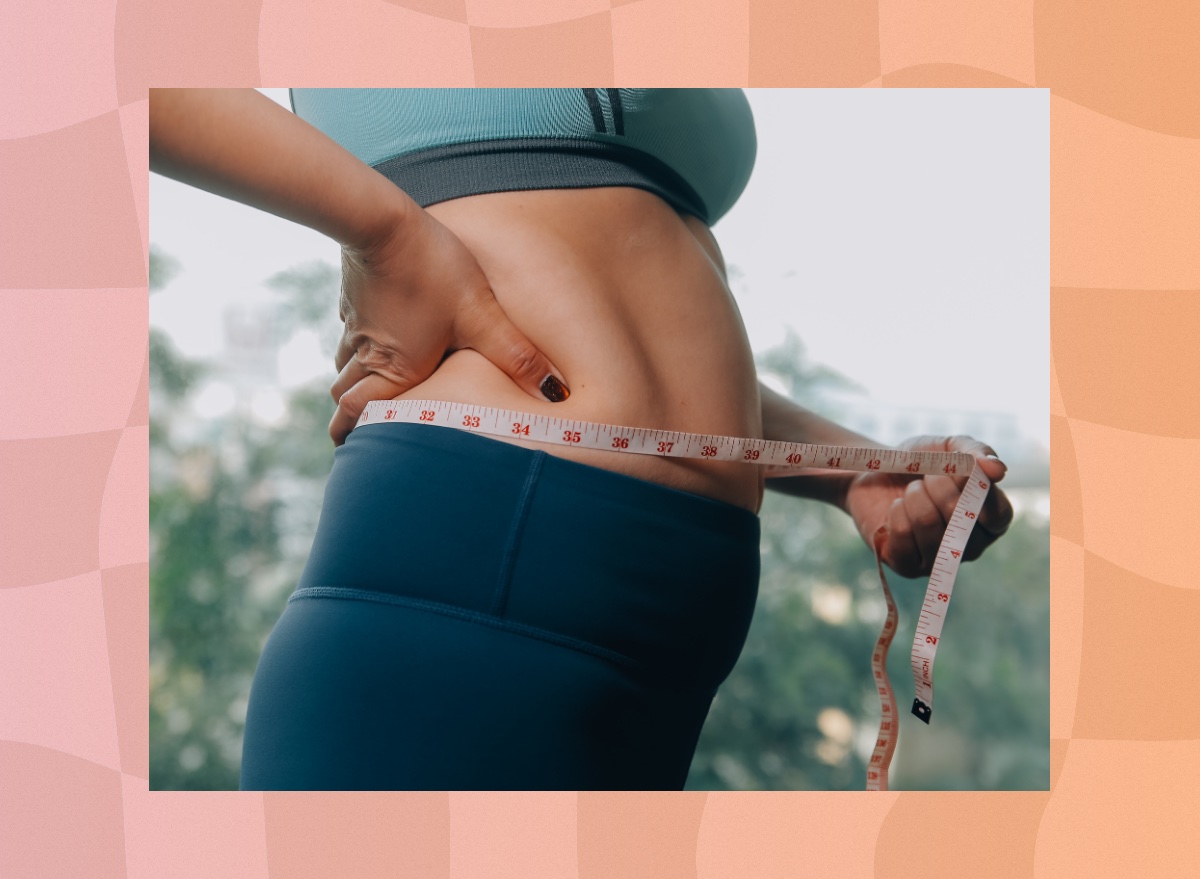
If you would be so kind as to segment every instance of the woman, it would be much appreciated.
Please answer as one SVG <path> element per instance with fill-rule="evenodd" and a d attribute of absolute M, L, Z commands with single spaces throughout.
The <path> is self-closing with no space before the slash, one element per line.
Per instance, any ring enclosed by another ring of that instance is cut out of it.
<path fill-rule="evenodd" d="M 754 165 L 754 123 L 741 90 L 559 89 L 293 90 L 295 117 L 254 91 L 151 91 L 151 168 L 314 227 L 343 243 L 342 337 L 330 432 L 338 446 L 312 554 L 256 670 L 247 721 L 242 789 L 681 789 L 711 700 L 741 651 L 756 598 L 762 471 L 752 466 L 528 444 L 426 425 L 354 425 L 368 400 L 394 398 L 447 400 L 574 420 L 708 434 L 836 444 L 878 445 L 796 406 L 757 383 L 751 352 L 710 226 L 736 201 Z M 881 474 L 820 473 L 774 481 L 772 488 L 837 504 L 853 517 L 865 539 L 886 522 L 885 563 L 909 577 L 928 570 L 961 487 L 946 477 L 913 480 Z M 992 491 L 966 554 L 974 558 L 1007 527 L 1012 507 Z M 1004 474 L 990 447 L 963 437 L 913 440 L 905 447 L 972 452 L 994 481 Z"/>

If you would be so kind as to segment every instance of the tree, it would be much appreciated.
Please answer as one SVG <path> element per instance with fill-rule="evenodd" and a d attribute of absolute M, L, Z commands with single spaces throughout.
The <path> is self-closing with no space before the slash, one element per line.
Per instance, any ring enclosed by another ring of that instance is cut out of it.
<path fill-rule="evenodd" d="M 331 411 L 326 382 L 300 389 L 291 396 L 288 422 L 275 428 L 264 427 L 239 411 L 200 426 L 188 407 L 190 398 L 214 367 L 180 356 L 164 332 L 151 332 L 151 429 L 150 720 L 152 789 L 236 789 L 247 697 L 257 658 L 299 572 L 315 526 L 321 486 L 330 466 L 333 448 L 323 428 Z M 330 318 L 337 291 L 332 268 L 320 264 L 283 272 L 267 282 L 287 298 L 294 319 L 288 332 Z M 167 256 L 151 250 L 151 292 L 162 290 L 180 268 Z M 321 295 L 332 305 L 323 311 L 315 305 Z"/>

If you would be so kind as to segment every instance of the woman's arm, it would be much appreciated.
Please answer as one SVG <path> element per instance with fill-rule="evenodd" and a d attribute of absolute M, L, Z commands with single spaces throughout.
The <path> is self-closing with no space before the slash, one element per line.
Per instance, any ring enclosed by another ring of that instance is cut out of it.
<path fill-rule="evenodd" d="M 818 415 L 770 389 L 759 382 L 764 439 L 789 442 L 841 445 L 882 448 L 883 444 L 867 438 Z M 855 475 L 851 472 L 823 472 L 770 479 L 766 480 L 766 488 L 788 495 L 827 502 L 845 511 L 847 491 Z"/>
<path fill-rule="evenodd" d="M 882 525 L 888 528 L 882 556 L 884 563 L 905 577 L 927 575 L 966 480 L 937 475 L 921 477 L 893 474 L 822 471 L 768 479 L 764 486 L 780 493 L 830 503 L 850 515 L 867 546 L 874 548 L 873 535 Z M 980 465 L 993 483 L 964 552 L 965 560 L 973 560 L 1006 531 L 1014 517 L 1011 503 L 995 483 L 1002 480 L 1007 470 L 992 448 L 970 437 L 916 437 L 901 444 L 900 449 L 967 452 L 980 459 Z M 879 448 L 887 447 L 820 416 L 766 387 L 759 381 L 763 435 L 766 440 Z M 724 256 L 707 226 L 695 230 L 709 241 L 705 248 L 728 285 Z"/>
<path fill-rule="evenodd" d="M 342 244 L 343 280 L 339 313 L 345 325 L 336 363 L 340 373 L 330 392 L 338 405 L 330 424 L 330 437 L 340 446 L 370 399 L 392 399 L 429 377 L 450 351 L 471 347 L 497 366 L 532 397 L 559 402 L 569 395 L 568 382 L 551 362 L 513 325 L 499 305 L 480 266 L 466 246 L 402 190 L 329 137 L 254 89 L 150 89 L 150 166 L 153 171 L 315 229 Z"/>
<path fill-rule="evenodd" d="M 366 249 L 397 227 L 403 227 L 417 204 L 403 191 L 324 134 L 255 89 L 149 89 L 150 170 L 315 229 L 345 245 Z"/>
<path fill-rule="evenodd" d="M 766 480 L 767 487 L 785 494 L 831 503 L 851 516 L 864 541 L 871 548 L 875 531 L 886 524 L 888 530 L 882 560 L 902 576 L 913 577 L 929 574 L 944 533 L 966 480 L 933 474 L 920 477 L 903 474 L 840 472 L 827 471 Z M 996 483 L 1004 477 L 1006 469 L 991 447 L 967 436 L 951 437 L 916 437 L 898 447 L 911 450 L 968 452 L 976 457 L 993 483 L 964 552 L 965 560 L 973 560 L 1008 529 L 1013 517 L 1012 505 Z M 794 403 L 760 384 L 764 439 L 881 448 L 887 446 L 861 436 Z"/>

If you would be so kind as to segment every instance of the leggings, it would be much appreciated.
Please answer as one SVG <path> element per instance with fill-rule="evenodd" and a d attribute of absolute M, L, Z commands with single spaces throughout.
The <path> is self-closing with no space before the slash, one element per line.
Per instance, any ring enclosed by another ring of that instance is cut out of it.
<path fill-rule="evenodd" d="M 452 428 L 415 424 L 374 424 L 356 428 L 335 454 L 316 535 L 304 572 L 265 644 L 251 687 L 239 784 L 241 790 L 682 790 L 711 700 L 742 650 L 756 601 L 760 568 L 758 515 L 731 504 Z"/>

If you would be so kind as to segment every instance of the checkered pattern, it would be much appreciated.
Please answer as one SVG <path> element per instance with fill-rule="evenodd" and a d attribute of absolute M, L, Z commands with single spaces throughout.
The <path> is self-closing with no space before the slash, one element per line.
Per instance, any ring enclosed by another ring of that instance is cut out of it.
<path fill-rule="evenodd" d="M 1199 321 L 1200 107 L 1199 23 L 1192 3 L 1146 6 L 1107 0 L 997 0 L 984 4 L 890 0 L 526 0 L 216 0 L 197 4 L 173 0 L 12 0 L 1 15 L 0 100 L 0 875 L 7 877 L 545 877 L 1004 876 L 1200 875 L 1199 708 L 1193 689 L 1200 596 L 1194 571 L 1199 500 L 1188 465 L 1200 450 L 1200 368 L 1194 352 Z M 244 794 L 147 792 L 147 85 L 575 86 L 583 83 L 658 86 L 1039 87 L 1051 90 L 1053 498 L 1051 791 L 1025 793 L 826 795 L 543 793 Z"/>

